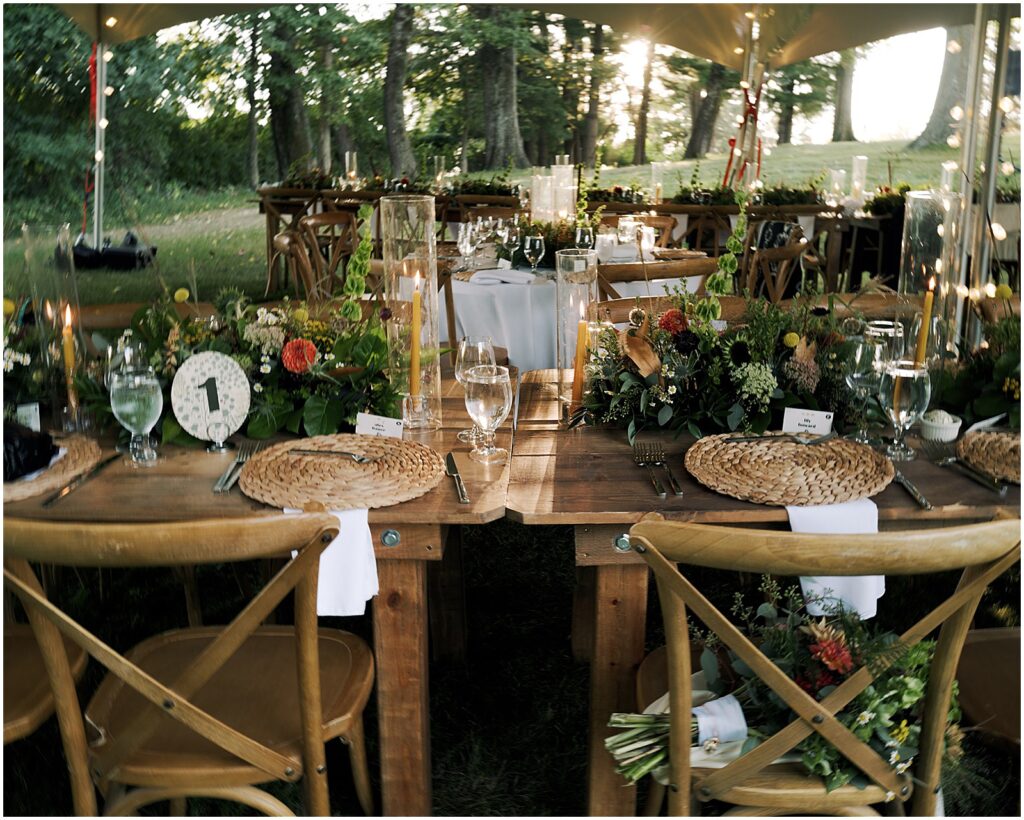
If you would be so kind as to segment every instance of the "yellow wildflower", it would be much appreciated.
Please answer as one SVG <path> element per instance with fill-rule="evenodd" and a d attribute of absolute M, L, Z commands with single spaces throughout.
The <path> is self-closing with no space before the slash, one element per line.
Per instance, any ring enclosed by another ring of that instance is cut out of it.
<path fill-rule="evenodd" d="M 304 308 L 300 307 L 293 310 L 293 316 L 295 320 L 300 323 L 303 323 L 307 321 L 309 317 L 309 312 Z"/>
<path fill-rule="evenodd" d="M 783 344 L 788 348 L 795 348 L 800 340 L 800 336 L 795 332 L 788 332 L 783 338 Z"/>
<path fill-rule="evenodd" d="M 16 306 L 13 300 L 9 298 L 4 298 L 3 303 L 3 315 L 6 317 L 11 316 L 15 312 Z"/>
<path fill-rule="evenodd" d="M 997 285 L 995 292 L 996 299 L 1010 299 L 1013 294 L 1011 287 L 1005 283 Z"/>
<path fill-rule="evenodd" d="M 905 743 L 909 736 L 910 728 L 905 718 L 890 734 L 893 740 L 894 740 L 901 744 Z"/>
<path fill-rule="evenodd" d="M 186 288 L 183 287 L 176 290 L 173 295 L 174 302 L 179 304 L 187 301 L 190 297 L 190 291 Z"/>

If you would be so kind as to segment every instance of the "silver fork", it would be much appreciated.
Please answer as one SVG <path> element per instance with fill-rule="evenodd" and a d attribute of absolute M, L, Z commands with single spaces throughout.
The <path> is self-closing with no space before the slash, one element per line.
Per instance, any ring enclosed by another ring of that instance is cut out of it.
<path fill-rule="evenodd" d="M 359 464 L 366 464 L 373 463 L 379 460 L 380 456 L 372 457 L 346 451 L 294 448 L 287 451 L 291 454 L 323 456 L 335 456 L 346 457 Z"/>
<path fill-rule="evenodd" d="M 665 471 L 668 477 L 670 485 L 675 496 L 683 496 L 683 491 L 675 477 L 667 461 L 663 445 L 659 443 L 648 443 L 640 446 L 644 449 L 644 458 L 657 466 L 661 466 Z"/>
<path fill-rule="evenodd" d="M 662 498 L 665 498 L 667 494 L 663 486 L 654 471 L 652 462 L 647 459 L 645 451 L 642 444 L 634 442 L 633 449 L 633 454 L 634 462 L 639 466 L 646 467 L 651 481 L 657 495 Z"/>
<path fill-rule="evenodd" d="M 229 492 L 238 480 L 243 467 L 246 461 L 258 452 L 264 448 L 267 442 L 261 441 L 254 442 L 250 451 L 237 464 L 236 468 L 229 479 L 220 492 Z"/>
<path fill-rule="evenodd" d="M 248 459 L 252 452 L 256 442 L 248 440 L 240 442 L 235 459 L 218 479 L 213 488 L 213 492 L 218 493 L 223 491 L 234 470 Z"/>

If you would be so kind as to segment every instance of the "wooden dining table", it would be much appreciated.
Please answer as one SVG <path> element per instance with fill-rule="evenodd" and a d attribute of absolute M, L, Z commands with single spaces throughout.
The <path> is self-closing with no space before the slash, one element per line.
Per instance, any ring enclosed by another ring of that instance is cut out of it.
<path fill-rule="evenodd" d="M 470 426 L 461 388 L 452 378 L 443 380 L 442 428 L 434 432 L 406 436 L 433 447 L 441 456 L 453 451 L 471 501 L 460 505 L 453 480 L 446 475 L 438 486 L 418 499 L 370 511 L 369 520 L 378 567 L 379 593 L 372 603 L 383 814 L 403 816 L 431 814 L 431 765 L 429 720 L 428 589 L 444 587 L 445 564 L 457 559 L 457 545 L 449 549 L 448 534 L 461 524 L 484 524 L 503 517 L 510 465 L 485 466 L 468 459 L 469 446 L 458 442 L 456 433 Z M 4 517 L 93 522 L 154 522 L 220 517 L 284 514 L 243 495 L 237 486 L 228 494 L 213 494 L 212 486 L 234 457 L 234 453 L 208 453 L 198 448 L 160 447 L 160 460 L 151 468 L 133 469 L 123 461 L 115 462 L 53 507 L 41 508 L 45 495 L 4 505 Z M 498 430 L 496 445 L 511 448 L 512 417 Z M 459 609 L 458 601 L 436 609 L 439 615 Z"/>
<path fill-rule="evenodd" d="M 639 439 L 661 443 L 684 495 L 658 498 L 644 469 L 635 466 L 624 429 L 588 426 L 566 431 L 558 426 L 559 404 L 555 388 L 556 371 L 535 371 L 524 374 L 520 388 L 518 422 L 506 503 L 508 517 L 528 525 L 573 525 L 577 579 L 573 632 L 574 651 L 591 663 L 587 803 L 589 815 L 619 816 L 635 814 L 635 789 L 614 771 L 613 759 L 603 746 L 611 713 L 636 711 L 634 673 L 644 655 L 648 584 L 648 565 L 630 549 L 626 535 L 631 525 L 652 512 L 669 519 L 740 526 L 783 527 L 789 522 L 785 509 L 740 501 L 706 489 L 686 472 L 683 462 L 685 451 L 694 441 L 693 436 L 644 431 Z M 878 506 L 880 528 L 922 528 L 988 520 L 1002 513 L 1020 517 L 1020 486 L 1012 485 L 1004 497 L 920 457 L 899 467 L 933 503 L 932 511 L 921 510 L 904 489 L 894 483 L 872 498 Z"/>

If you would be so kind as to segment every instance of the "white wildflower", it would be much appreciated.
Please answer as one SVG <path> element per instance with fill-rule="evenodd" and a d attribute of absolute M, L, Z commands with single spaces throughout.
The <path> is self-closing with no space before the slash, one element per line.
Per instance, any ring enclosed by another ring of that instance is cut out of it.
<path fill-rule="evenodd" d="M 261 383 L 254 383 L 253 387 L 253 391 L 256 393 L 262 393 L 264 388 L 263 387 Z"/>
<path fill-rule="evenodd" d="M 676 385 L 668 385 L 670 386 L 666 389 L 669 395 L 673 395 L 677 392 L 677 388 Z"/>
<path fill-rule="evenodd" d="M 269 363 L 265 363 L 260 366 L 259 370 L 263 374 L 269 374 L 272 369 Z"/>
<path fill-rule="evenodd" d="M 865 725 L 867 724 L 876 717 L 876 713 L 869 711 L 862 711 L 857 718 L 857 723 L 860 725 Z"/>

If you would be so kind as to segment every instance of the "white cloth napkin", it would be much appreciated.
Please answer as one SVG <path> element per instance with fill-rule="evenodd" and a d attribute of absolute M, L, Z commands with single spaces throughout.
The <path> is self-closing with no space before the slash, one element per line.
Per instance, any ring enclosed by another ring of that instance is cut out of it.
<path fill-rule="evenodd" d="M 972 432 L 985 429 L 994 425 L 1008 415 L 1004 413 L 993 417 L 979 421 L 972 425 L 965 431 L 965 435 Z"/>
<path fill-rule="evenodd" d="M 317 614 L 321 616 L 352 616 L 365 614 L 365 604 L 379 592 L 379 586 L 376 563 L 368 521 L 368 509 L 329 511 L 339 520 L 339 534 L 321 554 L 317 597 Z M 285 514 L 301 513 L 299 509 L 284 509 Z"/>
<path fill-rule="evenodd" d="M 815 576 L 799 578 L 804 595 L 819 600 L 808 603 L 807 612 L 813 616 L 827 615 L 827 610 L 839 603 L 848 611 L 856 611 L 863 620 L 876 616 L 877 602 L 885 592 L 885 576 Z M 855 501 L 821 506 L 786 506 L 793 532 L 824 534 L 878 533 L 878 507 L 870 498 Z"/>
<path fill-rule="evenodd" d="M 67 453 L 67 448 L 61 447 L 52 457 L 49 464 L 33 472 L 20 477 L 17 481 L 30 481 L 38 477 L 44 472 L 52 467 L 64 457 Z"/>
<path fill-rule="evenodd" d="M 522 271 L 511 269 L 486 269 L 475 272 L 469 280 L 472 284 L 488 285 L 499 284 L 503 283 L 525 285 L 534 283 L 535 275 L 528 271 Z"/>

